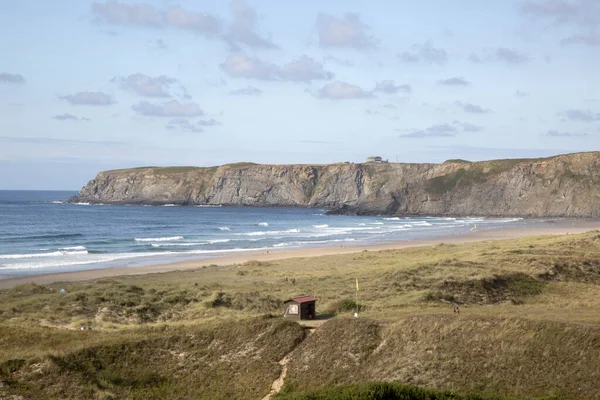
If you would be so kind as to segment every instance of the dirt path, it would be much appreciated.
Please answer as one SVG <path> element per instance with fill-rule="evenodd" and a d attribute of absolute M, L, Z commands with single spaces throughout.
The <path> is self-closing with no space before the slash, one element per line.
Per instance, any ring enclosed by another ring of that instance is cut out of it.
<path fill-rule="evenodd" d="M 261 400 L 269 400 L 275 395 L 279 393 L 282 388 L 284 384 L 287 373 L 287 365 L 290 359 L 291 353 L 278 362 L 282 367 L 281 373 L 279 377 L 272 384 L 271 391 Z"/>
<path fill-rule="evenodd" d="M 271 390 L 266 396 L 261 399 L 264 400 L 271 400 L 272 397 L 279 393 L 282 388 L 284 384 L 287 373 L 287 366 L 295 349 L 288 353 L 285 357 L 278 362 L 282 367 L 280 375 L 276 380 L 272 383 Z M 317 329 L 312 327 L 307 329 L 309 335 L 313 333 Z"/>

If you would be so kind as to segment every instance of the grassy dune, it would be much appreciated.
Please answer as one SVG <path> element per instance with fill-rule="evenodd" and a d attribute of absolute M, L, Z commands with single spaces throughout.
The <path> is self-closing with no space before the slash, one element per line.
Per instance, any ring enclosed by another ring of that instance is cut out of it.
<path fill-rule="evenodd" d="M 289 353 L 285 383 L 278 399 L 373 398 L 372 390 L 410 391 L 415 389 L 391 385 L 346 385 L 362 382 L 397 382 L 434 390 L 487 397 L 533 398 L 551 396 L 567 399 L 600 398 L 600 231 L 580 235 L 552 236 L 404 249 L 260 262 L 175 272 L 46 285 L 27 284 L 0 292 L 0 398 L 173 398 L 263 398 L 283 370 L 279 362 Z M 310 334 L 298 324 L 281 321 L 282 301 L 297 294 L 312 294 L 318 298 L 317 310 L 323 318 L 313 323 L 316 327 Z M 355 277 L 359 279 L 360 319 L 352 318 Z M 436 395 L 391 398 L 462 398 L 436 391 Z M 453 306 L 460 306 L 460 315 L 452 314 Z M 80 331 L 81 325 L 92 326 L 94 330 Z M 343 384 L 344 389 L 327 389 Z"/>

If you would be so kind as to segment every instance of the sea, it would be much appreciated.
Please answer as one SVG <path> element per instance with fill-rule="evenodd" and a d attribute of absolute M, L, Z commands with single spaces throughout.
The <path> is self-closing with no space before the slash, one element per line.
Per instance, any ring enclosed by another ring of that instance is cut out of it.
<path fill-rule="evenodd" d="M 488 230 L 534 223 L 514 218 L 499 219 L 471 218 L 361 216 L 326 215 L 326 210 L 302 208 L 261 208 L 205 206 L 188 207 L 171 205 L 161 206 L 71 204 L 66 201 L 77 192 L 65 191 L 0 191 L 0 279 L 19 276 L 94 269 L 143 266 L 219 257 L 241 252 L 259 252 L 315 247 L 369 245 L 466 234 L 474 230 Z"/>

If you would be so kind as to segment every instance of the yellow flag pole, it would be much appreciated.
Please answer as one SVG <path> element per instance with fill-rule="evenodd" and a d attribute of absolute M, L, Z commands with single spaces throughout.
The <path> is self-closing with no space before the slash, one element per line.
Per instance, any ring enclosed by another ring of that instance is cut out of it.
<path fill-rule="evenodd" d="M 358 312 L 359 308 L 358 303 L 358 290 L 359 292 L 358 278 L 356 278 L 356 309 L 355 318 L 359 317 L 358 316 Z"/>

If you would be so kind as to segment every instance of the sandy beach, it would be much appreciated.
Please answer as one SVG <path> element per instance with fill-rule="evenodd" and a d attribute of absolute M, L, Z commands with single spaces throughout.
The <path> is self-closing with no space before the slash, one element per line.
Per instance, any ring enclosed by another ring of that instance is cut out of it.
<path fill-rule="evenodd" d="M 135 275 L 195 269 L 208 265 L 228 265 L 247 262 L 251 260 L 264 261 L 271 261 L 290 258 L 305 257 L 313 257 L 361 252 L 365 250 L 374 251 L 435 245 L 439 243 L 456 244 L 483 241 L 513 239 L 527 236 L 576 234 L 600 229 L 600 220 L 548 220 L 544 227 L 514 227 L 472 232 L 463 235 L 443 236 L 430 239 L 397 242 L 366 246 L 348 246 L 309 248 L 263 252 L 250 251 L 231 255 L 225 254 L 220 257 L 167 264 L 137 267 L 113 268 L 98 269 L 70 272 L 46 274 L 0 279 L 0 289 L 4 289 L 27 283 L 46 284 L 59 282 L 82 281 L 101 278 L 128 275 Z"/>

